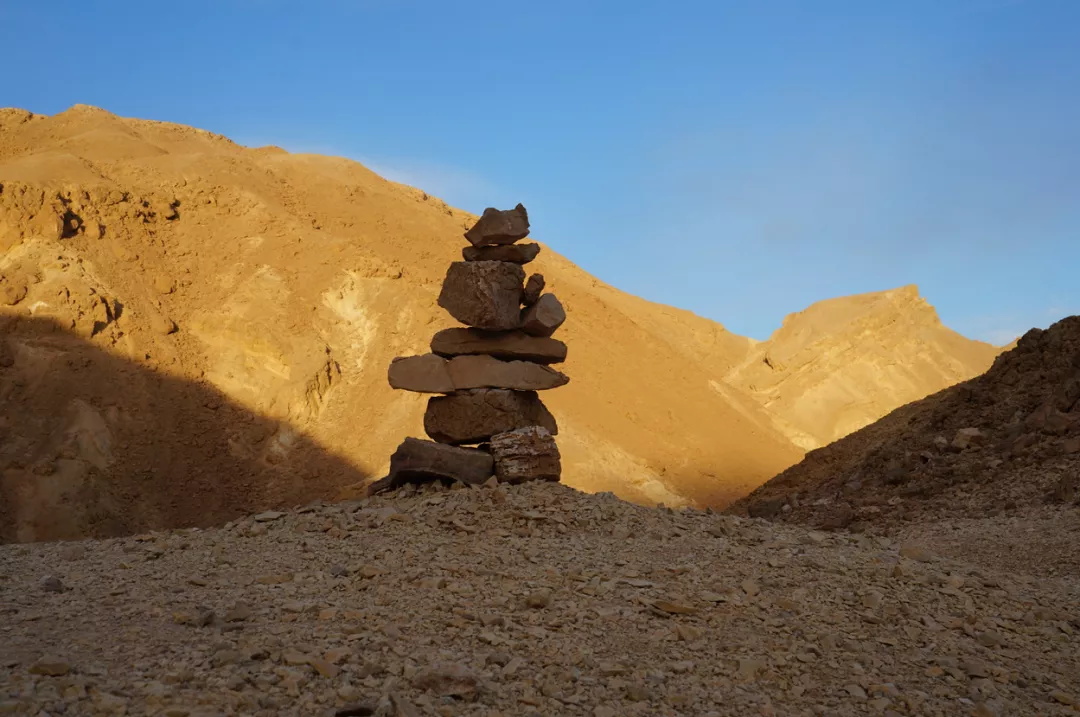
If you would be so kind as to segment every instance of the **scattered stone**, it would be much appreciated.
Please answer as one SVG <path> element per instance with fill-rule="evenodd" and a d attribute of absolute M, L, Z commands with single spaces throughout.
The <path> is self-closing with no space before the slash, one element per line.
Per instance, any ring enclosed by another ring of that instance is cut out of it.
<path fill-rule="evenodd" d="M 547 608 L 551 604 L 552 598 L 552 590 L 544 588 L 533 592 L 528 595 L 525 600 L 527 607 L 537 609 Z"/>
<path fill-rule="evenodd" d="M 60 579 L 54 576 L 47 576 L 42 579 L 40 584 L 42 589 L 46 592 L 53 593 L 59 593 L 64 591 L 64 586 Z"/>
<path fill-rule="evenodd" d="M 257 522 L 268 522 L 277 520 L 284 516 L 284 513 L 277 511 L 265 511 L 267 512 L 260 513 L 253 516 L 252 519 Z"/>
<path fill-rule="evenodd" d="M 965 450 L 972 446 L 981 444 L 985 440 L 985 435 L 977 428 L 963 428 L 958 430 L 953 439 L 949 444 L 949 448 L 957 453 Z"/>
<path fill-rule="evenodd" d="M 559 481 L 561 474 L 561 455 L 554 439 L 546 428 L 539 426 L 529 426 L 491 436 L 490 450 L 493 457 L 495 474 L 501 483 L 516 484 L 534 480 L 551 481 Z"/>
<path fill-rule="evenodd" d="M 899 552 L 900 556 L 918 562 L 930 562 L 934 560 L 934 554 L 928 549 L 919 545 L 911 543 L 906 543 L 900 546 Z"/>
<path fill-rule="evenodd" d="M 86 557 L 87 553 L 85 546 L 81 543 L 71 543 L 63 546 L 60 552 L 61 558 L 67 561 L 75 561 L 83 559 Z"/>
<path fill-rule="evenodd" d="M 566 321 L 566 314 L 561 304 L 554 294 L 549 293 L 541 296 L 535 303 L 521 312 L 520 323 L 521 329 L 526 333 L 534 336 L 549 337 Z"/>
<path fill-rule="evenodd" d="M 424 418 L 425 430 L 433 440 L 454 445 L 480 443 L 489 439 L 494 435 L 530 426 L 543 426 L 553 435 L 557 435 L 558 429 L 554 418 L 540 400 L 535 392 L 519 392 L 497 389 L 482 389 L 462 392 L 458 394 L 431 398 Z"/>
<path fill-rule="evenodd" d="M 460 328 L 451 328 L 437 332 L 431 342 L 431 349 L 433 353 L 446 357 L 466 355 L 486 355 L 505 360 L 521 360 L 547 364 L 559 363 L 565 360 L 567 355 L 567 348 L 565 343 L 552 338 L 531 336 L 520 331 L 498 332 L 487 332 L 476 329 Z"/>
<path fill-rule="evenodd" d="M 389 475 L 370 486 L 369 494 L 395 489 L 408 483 L 423 482 L 442 479 L 459 481 L 473 486 L 484 483 L 494 472 L 494 460 L 489 452 L 476 449 L 457 447 L 409 437 L 405 439 L 392 456 Z"/>
<path fill-rule="evenodd" d="M 32 664 L 29 669 L 30 674 L 57 677 L 67 675 L 72 669 L 69 663 L 57 657 L 47 656 L 40 659 Z"/>
<path fill-rule="evenodd" d="M 524 244 L 513 244 L 481 247 L 471 246 L 463 248 L 463 257 L 465 261 L 498 261 L 509 262 L 523 265 L 534 260 L 540 251 L 540 246 L 534 242 Z"/>
<path fill-rule="evenodd" d="M 251 618 L 254 614 L 252 608 L 243 602 L 236 602 L 224 615 L 225 622 L 242 622 Z"/>
<path fill-rule="evenodd" d="M 468 698 L 474 697 L 477 693 L 479 688 L 479 678 L 471 669 L 460 663 L 441 662 L 418 671 L 411 681 L 413 686 L 418 689 L 431 691 L 441 696 Z"/>
<path fill-rule="evenodd" d="M 665 613 L 673 614 L 690 615 L 696 614 L 701 611 L 693 606 L 670 600 L 657 600 L 652 603 L 653 607 Z"/>
<path fill-rule="evenodd" d="M 526 307 L 530 307 L 537 303 L 542 294 L 546 284 L 543 275 L 539 274 L 532 274 L 527 280 L 525 285 L 523 297 L 523 303 Z"/>
<path fill-rule="evenodd" d="M 524 271 L 520 265 L 507 262 L 478 261 L 452 263 L 444 281 L 437 304 L 448 311 L 454 318 L 471 327 L 490 330 L 505 330 L 518 328 L 522 322 L 520 306 L 523 296 Z M 526 331 L 535 335 L 551 335 L 538 334 L 534 331 Z"/>
<path fill-rule="evenodd" d="M 1050 697 L 1057 702 L 1069 706 L 1080 706 L 1080 700 L 1073 696 L 1059 689 L 1055 689 L 1050 693 Z"/>
<path fill-rule="evenodd" d="M 511 244 L 526 237 L 529 232 L 529 221 L 527 212 L 524 206 L 520 203 L 512 210 L 500 210 L 490 207 L 485 209 L 482 215 L 475 225 L 465 232 L 465 238 L 475 247 L 491 245 Z"/>

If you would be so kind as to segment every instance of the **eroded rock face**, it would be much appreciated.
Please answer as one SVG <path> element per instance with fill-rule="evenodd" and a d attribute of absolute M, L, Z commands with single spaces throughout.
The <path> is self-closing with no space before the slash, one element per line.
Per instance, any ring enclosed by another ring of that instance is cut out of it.
<path fill-rule="evenodd" d="M 465 233 L 464 237 L 477 247 L 501 244 L 511 244 L 527 236 L 529 232 L 529 221 L 525 207 L 520 203 L 512 210 L 498 210 L 494 208 L 486 208 L 481 217 L 475 225 Z"/>
<path fill-rule="evenodd" d="M 545 287 L 545 280 L 542 274 L 532 274 L 526 282 L 523 297 L 523 302 L 525 306 L 532 306 L 537 303 Z"/>
<path fill-rule="evenodd" d="M 433 336 L 431 343 L 431 351 L 437 354 L 449 357 L 461 355 L 487 355 L 507 360 L 519 359 L 547 364 L 563 362 L 567 355 L 567 347 L 565 343 L 552 338 L 531 336 L 520 331 L 490 332 L 464 328 L 451 328 L 440 331 Z"/>
<path fill-rule="evenodd" d="M 370 485 L 368 492 L 372 494 L 387 490 L 393 490 L 407 483 L 442 479 L 455 480 L 468 484 L 482 484 L 493 474 L 493 458 L 487 451 L 457 447 L 409 437 L 405 439 L 392 456 L 388 476 Z"/>
<path fill-rule="evenodd" d="M 532 391 L 545 390 L 565 385 L 570 380 L 567 376 L 547 366 L 527 361 L 505 361 L 486 355 L 457 356 L 449 360 L 434 354 L 394 358 L 389 370 L 389 381 L 393 388 L 423 393 L 452 393 L 456 391 L 484 388 L 499 388 Z"/>
<path fill-rule="evenodd" d="M 504 390 L 500 389 L 478 389 L 447 396 L 435 397 L 429 400 L 424 419 L 425 431 L 433 440 L 453 445 L 481 443 L 498 434 L 533 425 L 542 426 L 555 436 L 558 431 L 556 421 L 534 392 Z"/>
<path fill-rule="evenodd" d="M 457 320 L 471 327 L 492 330 L 506 330 L 518 328 L 521 319 L 520 310 L 523 294 L 524 271 L 520 265 L 508 262 L 489 261 L 453 262 L 447 273 L 438 301 L 439 306 L 445 309 Z"/>
<path fill-rule="evenodd" d="M 566 320 L 566 314 L 561 304 L 553 294 L 545 294 L 533 305 L 523 311 L 521 315 L 521 329 L 530 335 L 547 337 L 552 335 Z"/>
<path fill-rule="evenodd" d="M 535 243 L 526 243 L 479 247 L 471 246 L 463 248 L 463 258 L 467 261 L 502 261 L 520 264 L 525 264 L 534 260 L 540 251 L 540 246 Z"/>
<path fill-rule="evenodd" d="M 490 443 L 490 449 L 494 458 L 495 474 L 500 482 L 513 484 L 536 480 L 551 481 L 559 481 L 561 473 L 560 453 L 554 439 L 547 429 L 540 426 L 530 426 L 492 436 Z"/>

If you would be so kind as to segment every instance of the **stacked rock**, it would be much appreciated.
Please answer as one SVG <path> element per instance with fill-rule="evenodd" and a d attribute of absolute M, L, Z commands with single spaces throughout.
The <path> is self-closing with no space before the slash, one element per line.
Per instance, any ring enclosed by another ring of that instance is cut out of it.
<path fill-rule="evenodd" d="M 536 392 L 568 384 L 569 377 L 549 366 L 566 360 L 567 346 L 550 336 L 565 322 L 565 311 L 554 294 L 544 292 L 544 276 L 534 273 L 527 279 L 523 266 L 535 259 L 541 249 L 537 243 L 517 243 L 530 233 L 526 208 L 519 203 L 513 210 L 486 209 L 477 223 L 464 234 L 470 245 L 463 249 L 463 261 L 451 263 L 437 303 L 465 326 L 438 331 L 431 340 L 431 353 L 393 359 L 388 372 L 389 384 L 396 389 L 441 395 L 429 399 L 423 423 L 430 441 L 407 437 L 392 456 L 389 475 L 371 485 L 370 493 L 394 489 L 412 481 L 453 480 L 468 484 L 484 483 L 494 475 L 500 482 L 517 483 L 533 480 L 559 481 L 561 472 L 560 455 L 553 436 L 558 433 L 557 423 Z"/>

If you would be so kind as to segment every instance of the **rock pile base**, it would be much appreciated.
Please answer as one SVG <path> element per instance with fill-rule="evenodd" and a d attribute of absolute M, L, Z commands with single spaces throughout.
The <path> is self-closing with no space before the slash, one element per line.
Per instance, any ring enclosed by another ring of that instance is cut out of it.
<path fill-rule="evenodd" d="M 462 250 L 464 260 L 450 264 L 437 303 L 466 327 L 448 328 L 436 333 L 430 342 L 431 353 L 395 358 L 388 369 L 388 380 L 392 388 L 436 395 L 429 400 L 423 423 L 430 441 L 407 437 L 391 458 L 389 474 L 369 487 L 370 494 L 395 489 L 409 483 L 448 480 L 471 484 L 484 483 L 494 475 L 500 482 L 559 481 L 562 461 L 555 440 L 559 426 L 536 392 L 564 386 L 570 378 L 549 366 L 566 360 L 567 345 L 550 337 L 567 320 L 564 309 L 554 294 L 544 293 L 545 281 L 540 273 L 527 277 L 524 267 L 541 252 L 538 243 L 516 244 L 529 234 L 527 210 L 520 204 L 512 210 L 487 209 L 479 221 L 464 234 L 471 244 Z"/>

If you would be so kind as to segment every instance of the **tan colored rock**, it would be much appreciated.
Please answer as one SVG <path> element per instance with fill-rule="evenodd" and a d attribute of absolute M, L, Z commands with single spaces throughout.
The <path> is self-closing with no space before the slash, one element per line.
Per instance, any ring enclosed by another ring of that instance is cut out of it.
<path fill-rule="evenodd" d="M 968 449 L 970 447 L 981 444 L 985 439 L 985 434 L 976 427 L 959 429 L 948 447 L 952 450 L 958 452 Z"/>
<path fill-rule="evenodd" d="M 554 438 L 548 430 L 540 426 L 529 426 L 496 435 L 491 438 L 490 449 L 495 461 L 495 475 L 502 482 L 513 484 L 535 480 L 556 481 L 560 480 L 561 470 L 560 454 Z"/>
<path fill-rule="evenodd" d="M 392 388 L 424 393 L 452 393 L 455 389 L 448 370 L 446 359 L 433 354 L 393 358 L 388 370 L 388 381 Z"/>
<path fill-rule="evenodd" d="M 500 210 L 490 207 L 485 209 L 481 217 L 474 226 L 465 232 L 464 236 L 473 246 L 480 247 L 490 245 L 511 244 L 527 236 L 529 232 L 529 222 L 527 212 L 524 206 L 520 203 L 512 210 Z"/>
<path fill-rule="evenodd" d="M 437 303 L 459 321 L 474 328 L 493 330 L 505 330 L 518 328 L 521 322 L 520 311 L 525 273 L 520 265 L 508 262 L 487 261 L 453 262 L 446 275 Z"/>
<path fill-rule="evenodd" d="M 561 304 L 553 294 L 543 294 L 535 304 L 524 310 L 521 314 L 521 329 L 531 335 L 549 337 L 566 321 L 566 314 Z"/>
<path fill-rule="evenodd" d="M 475 695 L 479 688 L 479 677 L 469 668 L 465 665 L 460 663 L 444 663 L 435 664 L 416 673 L 412 680 L 412 685 L 417 689 L 430 691 L 442 696 L 449 696 L 465 698 Z"/>
<path fill-rule="evenodd" d="M 425 431 L 435 441 L 456 445 L 483 442 L 498 434 L 529 426 L 543 426 L 553 435 L 557 435 L 557 425 L 555 419 L 543 404 L 535 392 L 520 392 L 498 389 L 480 389 L 430 399 L 424 418 Z"/>
<path fill-rule="evenodd" d="M 522 391 L 534 391 L 552 389 L 566 384 L 570 381 L 566 375 L 547 366 L 527 361 L 504 361 L 490 356 L 480 355 L 454 357 L 448 362 L 447 369 L 455 390 L 463 390 L 485 388 L 502 388 Z"/>
<path fill-rule="evenodd" d="M 447 357 L 463 355 L 487 355 L 506 360 L 523 360 L 546 364 L 559 363 L 565 360 L 567 355 L 567 348 L 565 343 L 552 338 L 531 336 L 520 331 L 490 332 L 465 328 L 451 328 L 437 332 L 431 341 L 431 350 L 435 353 Z"/>
<path fill-rule="evenodd" d="M 523 302 L 526 307 L 530 307 L 537 303 L 545 287 L 545 280 L 543 275 L 539 274 L 532 274 L 526 282 L 523 297 Z"/>
<path fill-rule="evenodd" d="M 405 439 L 392 456 L 389 474 L 369 487 L 369 494 L 395 489 L 410 482 L 423 482 L 442 479 L 453 480 L 472 485 L 483 484 L 493 473 L 493 458 L 487 451 L 456 447 L 409 437 Z"/>
<path fill-rule="evenodd" d="M 555 388 L 566 384 L 570 379 L 564 374 L 541 364 L 525 361 L 505 361 L 486 355 L 459 356 L 449 360 L 434 354 L 427 354 L 422 356 L 400 357 L 393 360 L 388 373 L 389 383 L 393 388 L 423 393 L 437 393 L 448 394 L 457 391 L 484 388 L 498 388 L 533 391 Z"/>
<path fill-rule="evenodd" d="M 519 264 L 525 264 L 534 260 L 542 248 L 537 243 L 527 243 L 525 244 L 511 244 L 495 246 L 487 246 L 481 247 L 471 246 L 463 248 L 462 254 L 465 261 L 501 261 Z"/>

